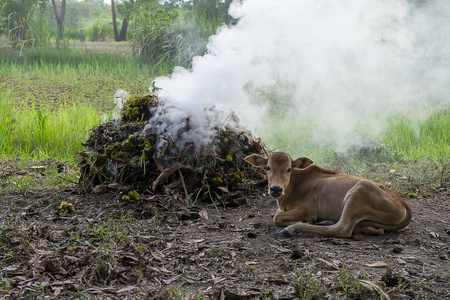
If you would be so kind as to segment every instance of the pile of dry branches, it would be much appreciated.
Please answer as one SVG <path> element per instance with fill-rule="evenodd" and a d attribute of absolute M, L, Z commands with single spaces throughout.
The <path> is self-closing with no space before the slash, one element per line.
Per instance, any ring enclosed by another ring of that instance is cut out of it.
<path fill-rule="evenodd" d="M 132 201 L 139 199 L 139 194 L 134 194 L 128 191 L 139 191 L 139 193 L 166 194 L 183 201 L 191 201 L 203 198 L 219 199 L 225 201 L 227 205 L 240 204 L 235 202 L 237 198 L 243 198 L 247 192 L 264 184 L 264 174 L 245 163 L 244 159 L 248 154 L 264 152 L 260 139 L 254 139 L 248 132 L 227 127 L 214 129 L 216 133 L 209 144 L 198 149 L 194 143 L 186 143 L 184 149 L 176 148 L 175 136 L 164 136 L 166 143 L 163 148 L 157 148 L 156 143 L 161 137 L 156 136 L 157 130 L 143 130 L 145 126 L 149 126 L 149 120 L 160 105 L 156 95 L 153 93 L 145 96 L 135 96 L 125 102 L 120 120 L 115 120 L 104 123 L 93 129 L 89 138 L 85 144 L 85 151 L 80 153 L 81 174 L 79 184 L 82 191 L 98 193 L 117 188 L 122 189 L 121 198 Z M 160 122 L 164 122 L 163 115 Z"/>

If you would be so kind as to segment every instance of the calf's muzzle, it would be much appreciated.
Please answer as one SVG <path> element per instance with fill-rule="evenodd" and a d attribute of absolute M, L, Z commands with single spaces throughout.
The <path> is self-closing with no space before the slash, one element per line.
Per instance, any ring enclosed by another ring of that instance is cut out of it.
<path fill-rule="evenodd" d="M 270 195 L 274 197 L 278 197 L 282 195 L 283 193 L 283 187 L 279 186 L 270 186 L 269 191 Z"/>

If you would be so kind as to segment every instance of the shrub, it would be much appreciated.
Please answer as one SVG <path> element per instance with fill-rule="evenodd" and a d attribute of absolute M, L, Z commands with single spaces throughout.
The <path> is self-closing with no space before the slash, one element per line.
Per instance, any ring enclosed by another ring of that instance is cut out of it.
<path fill-rule="evenodd" d="M 140 58 L 148 61 L 154 64 L 165 64 L 169 63 L 185 67 L 189 67 L 194 56 L 205 54 L 208 37 L 216 32 L 219 22 L 207 20 L 204 14 L 199 16 L 196 11 L 189 11 L 182 13 L 175 9 L 166 13 L 163 9 L 158 9 L 151 11 L 139 12 L 131 29 L 131 41 L 134 51 Z"/>
<path fill-rule="evenodd" d="M 89 33 L 88 35 L 93 42 L 98 41 L 114 40 L 114 37 L 113 28 L 111 24 L 105 23 L 100 22 L 100 20 L 96 20 L 89 29 Z"/>

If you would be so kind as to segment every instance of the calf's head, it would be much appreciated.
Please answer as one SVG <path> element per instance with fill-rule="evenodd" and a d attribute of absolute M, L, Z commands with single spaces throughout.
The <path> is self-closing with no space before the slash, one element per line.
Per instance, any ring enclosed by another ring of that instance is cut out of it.
<path fill-rule="evenodd" d="M 254 166 L 259 167 L 266 167 L 268 179 L 269 194 L 275 198 L 277 198 L 284 195 L 285 191 L 288 186 L 291 179 L 292 169 L 295 168 L 305 168 L 314 162 L 308 158 L 303 157 L 293 160 L 286 152 L 274 152 L 268 158 L 257 154 L 251 154 L 244 159 Z"/>

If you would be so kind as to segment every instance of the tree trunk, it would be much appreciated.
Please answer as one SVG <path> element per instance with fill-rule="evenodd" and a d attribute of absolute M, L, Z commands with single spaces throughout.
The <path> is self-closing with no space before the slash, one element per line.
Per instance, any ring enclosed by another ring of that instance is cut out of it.
<path fill-rule="evenodd" d="M 128 24 L 127 18 L 124 18 L 121 29 L 120 34 L 118 38 L 118 41 L 126 41 L 126 37 Z"/>
<path fill-rule="evenodd" d="M 61 40 L 63 39 L 64 27 L 65 10 L 66 6 L 66 0 L 62 0 L 61 7 L 61 14 L 59 14 L 57 8 L 55 0 L 52 0 L 52 4 L 55 16 L 56 21 L 59 34 L 59 39 Z"/>
<path fill-rule="evenodd" d="M 115 9 L 115 5 L 114 0 L 111 0 L 111 4 L 112 16 L 113 25 L 115 41 L 117 41 L 119 40 L 119 36 L 117 27 L 116 14 Z M 55 0 L 51 0 L 53 1 Z"/>
<path fill-rule="evenodd" d="M 59 36 L 60 40 L 63 40 L 64 28 L 65 13 L 66 7 L 66 0 L 62 0 L 61 6 L 60 23 L 59 32 Z"/>

